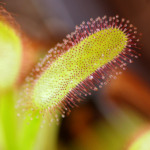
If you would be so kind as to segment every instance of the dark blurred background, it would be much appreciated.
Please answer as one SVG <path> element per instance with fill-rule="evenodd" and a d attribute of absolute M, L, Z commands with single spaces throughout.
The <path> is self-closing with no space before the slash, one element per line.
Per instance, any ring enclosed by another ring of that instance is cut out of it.
<path fill-rule="evenodd" d="M 137 127 L 140 128 L 142 123 L 149 122 L 150 116 L 150 41 L 150 0 L 1 0 L 2 4 L 15 18 L 20 25 L 21 28 L 30 40 L 30 42 L 36 45 L 36 50 L 43 55 L 58 42 L 61 42 L 65 35 L 75 30 L 75 25 L 79 25 L 83 21 L 87 21 L 91 18 L 103 17 L 104 15 L 111 16 L 118 14 L 119 16 L 127 19 L 138 28 L 138 32 L 143 33 L 141 44 L 142 42 L 142 57 L 136 60 L 133 64 L 129 64 L 128 69 L 116 80 L 112 80 L 111 83 L 93 94 L 94 95 L 89 97 L 84 102 L 80 104 L 78 108 L 73 109 L 71 115 L 62 120 L 62 121 L 59 133 L 58 149 L 63 150 L 69 149 L 74 150 L 94 150 L 98 149 L 107 150 L 117 150 L 121 149 L 123 141 L 130 141 L 130 135 L 133 134 Z M 30 61 L 31 57 L 27 57 L 27 60 Z M 30 52 L 27 48 L 25 51 Z"/>

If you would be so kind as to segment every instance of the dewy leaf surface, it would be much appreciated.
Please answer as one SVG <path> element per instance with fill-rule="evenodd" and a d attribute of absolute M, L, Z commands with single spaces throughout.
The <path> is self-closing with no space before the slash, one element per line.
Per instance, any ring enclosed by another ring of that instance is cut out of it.
<path fill-rule="evenodd" d="M 62 55 L 55 61 L 50 66 L 43 74 L 39 79 L 34 88 L 33 97 L 33 99 L 38 106 L 42 106 L 45 104 L 46 108 L 48 106 L 46 105 L 52 106 L 59 102 L 74 88 L 82 81 L 84 80 L 99 68 L 111 61 L 123 51 L 127 44 L 127 39 L 126 34 L 122 31 L 118 29 L 114 28 L 108 28 L 110 29 L 105 29 L 95 33 L 86 38 L 78 44 L 70 49 L 66 53 Z"/>

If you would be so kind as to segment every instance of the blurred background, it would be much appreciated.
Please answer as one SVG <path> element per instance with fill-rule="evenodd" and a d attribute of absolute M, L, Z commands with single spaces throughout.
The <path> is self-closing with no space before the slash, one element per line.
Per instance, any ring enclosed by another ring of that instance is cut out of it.
<path fill-rule="evenodd" d="M 17 21 L 28 40 L 23 52 L 21 72 L 18 78 L 18 83 L 21 84 L 26 75 L 32 70 L 32 68 L 36 63 L 39 58 L 44 56 L 50 48 L 54 47 L 59 42 L 75 29 L 75 25 L 79 25 L 83 21 L 87 21 L 91 18 L 103 17 L 104 15 L 111 16 L 118 14 L 119 16 L 128 19 L 137 27 L 139 32 L 143 33 L 142 40 L 142 57 L 138 59 L 132 64 L 128 64 L 128 69 L 120 76 L 116 80 L 112 80 L 110 84 L 105 86 L 87 98 L 84 102 L 80 103 L 79 108 L 73 109 L 70 115 L 62 120 L 60 124 L 57 139 L 56 149 L 61 150 L 120 150 L 127 149 L 128 146 L 137 133 L 149 126 L 150 116 L 150 37 L 150 0 L 0 0 L 2 4 L 12 15 Z M 47 142 L 46 147 L 41 149 L 49 150 L 51 142 Z M 51 134 L 50 131 L 45 134 Z"/>

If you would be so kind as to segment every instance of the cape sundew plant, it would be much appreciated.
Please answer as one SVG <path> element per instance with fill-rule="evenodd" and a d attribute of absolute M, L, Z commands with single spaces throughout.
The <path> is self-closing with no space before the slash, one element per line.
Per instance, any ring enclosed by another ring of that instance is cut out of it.
<path fill-rule="evenodd" d="M 18 103 L 20 105 L 24 105 L 23 112 L 27 109 L 34 111 L 38 111 L 43 114 L 48 114 L 48 116 L 52 116 L 58 121 L 57 112 L 60 112 L 63 117 L 70 112 L 72 108 L 78 104 L 86 95 L 91 95 L 91 91 L 95 91 L 102 87 L 102 85 L 107 83 L 110 78 L 116 78 L 116 75 L 121 74 L 121 69 L 125 70 L 127 63 L 132 63 L 132 59 L 133 57 L 137 58 L 140 54 L 137 50 L 140 49 L 138 45 L 139 39 L 139 33 L 138 35 L 136 29 L 131 23 L 130 25 L 129 20 L 122 19 L 118 19 L 118 14 L 117 16 L 108 18 L 105 16 L 102 18 L 98 17 L 96 20 L 91 19 L 87 23 L 83 22 L 80 26 L 76 26 L 75 31 L 68 35 L 66 37 L 61 44 L 59 43 L 53 48 L 49 50 L 45 58 L 38 63 L 27 78 L 24 86 L 24 90 L 22 93 L 22 97 Z"/>

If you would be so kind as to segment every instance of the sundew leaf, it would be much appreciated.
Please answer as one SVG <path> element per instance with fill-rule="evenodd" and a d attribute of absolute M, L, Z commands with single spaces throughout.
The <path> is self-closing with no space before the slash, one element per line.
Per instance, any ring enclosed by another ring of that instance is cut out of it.
<path fill-rule="evenodd" d="M 50 67 L 46 69 L 46 70 L 41 76 L 35 85 L 32 98 L 37 106 L 40 107 L 44 107 L 53 106 L 57 103 L 58 103 L 73 89 L 81 82 L 85 80 L 85 79 L 99 68 L 109 62 L 114 58 L 124 49 L 127 44 L 127 38 L 125 34 L 119 30 L 115 28 L 108 28 L 110 29 L 105 29 L 95 33 L 92 35 L 86 38 L 82 41 L 70 49 L 64 54 L 59 57 L 58 58 L 54 63 L 52 63 Z M 47 103 L 48 98 L 49 99 L 53 99 L 51 102 L 51 100 Z"/>
<path fill-rule="evenodd" d="M 4 149 L 9 149 L 7 150 L 13 149 L 17 150 L 18 149 L 17 142 L 17 120 L 15 112 L 14 103 L 15 105 L 14 94 L 14 93 L 12 89 L 11 89 L 4 93 L 1 93 L 0 96 L 0 126 L 2 131 L 3 131 L 0 136 L 2 138 L 3 144 L 4 145 L 2 145 Z"/>
<path fill-rule="evenodd" d="M 16 80 L 18 76 L 19 71 L 21 62 L 21 53 L 22 49 L 21 40 L 18 34 L 9 24 L 2 20 L 0 20 L 0 90 L 5 89 L 13 85 L 13 84 Z"/>
<path fill-rule="evenodd" d="M 109 81 L 110 78 L 114 78 L 121 73 L 120 69 L 125 70 L 127 63 L 132 63 L 133 57 L 138 58 L 139 54 L 138 49 L 140 49 L 138 45 L 139 40 L 136 27 L 129 23 L 129 20 L 122 19 L 118 20 L 118 15 L 115 17 L 110 17 L 107 19 L 106 15 L 102 18 L 98 17 L 96 20 L 91 19 L 87 23 L 83 22 L 80 26 L 76 26 L 76 31 L 66 36 L 66 39 L 63 39 L 63 43 L 59 43 L 53 48 L 48 51 L 48 53 L 42 61 L 38 63 L 31 73 L 26 79 L 26 83 L 24 84 L 24 88 L 21 99 L 18 101 L 19 107 L 22 106 L 27 110 L 32 108 L 34 110 L 39 110 L 40 113 L 48 115 L 52 117 L 57 120 L 59 120 L 56 112 L 60 112 L 63 117 L 70 112 L 72 108 L 78 104 L 85 96 L 90 95 L 92 91 L 96 91 Z"/>
<path fill-rule="evenodd" d="M 14 90 L 12 87 L 14 84 L 16 80 L 19 73 L 21 58 L 22 47 L 20 33 L 19 35 L 19 31 L 17 31 L 17 27 L 18 27 L 11 15 L 5 9 L 0 6 L 0 130 L 3 132 L 0 132 L 0 143 L 3 145 L 0 145 L 0 149 L 18 149 L 17 144 L 17 134 L 16 129 L 17 131 L 17 123 L 14 105 L 15 105 Z"/>

